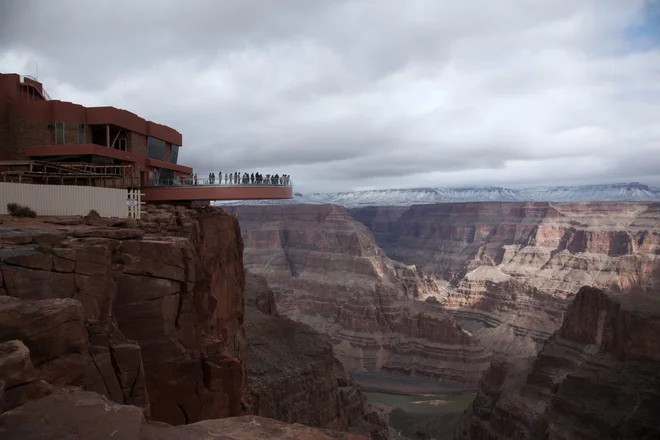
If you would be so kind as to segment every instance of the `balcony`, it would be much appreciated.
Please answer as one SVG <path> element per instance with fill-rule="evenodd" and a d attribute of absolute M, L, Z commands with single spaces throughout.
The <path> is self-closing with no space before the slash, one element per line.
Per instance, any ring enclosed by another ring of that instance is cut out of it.
<path fill-rule="evenodd" d="M 152 181 L 147 187 L 143 187 L 143 201 L 157 203 L 226 200 L 266 200 L 293 199 L 293 184 L 290 179 L 285 183 L 280 182 L 258 183 L 220 183 L 206 179 L 188 179 L 180 179 Z"/>

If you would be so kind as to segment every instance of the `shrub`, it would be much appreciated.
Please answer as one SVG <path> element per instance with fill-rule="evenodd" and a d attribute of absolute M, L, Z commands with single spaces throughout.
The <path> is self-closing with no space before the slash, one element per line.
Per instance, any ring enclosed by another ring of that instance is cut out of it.
<path fill-rule="evenodd" d="M 135 218 L 131 217 L 127 217 L 125 220 L 115 226 L 122 228 L 139 228 L 139 226 L 138 222 Z"/>
<path fill-rule="evenodd" d="M 53 247 L 49 245 L 45 244 L 37 244 L 36 248 L 35 249 L 39 252 L 43 254 L 50 255 L 54 255 L 55 253 Z"/>
<path fill-rule="evenodd" d="M 100 218 L 100 214 L 94 209 L 92 209 L 88 212 L 87 217 L 90 218 Z"/>
<path fill-rule="evenodd" d="M 7 209 L 10 215 L 16 217 L 26 217 L 35 218 L 37 215 L 35 211 L 28 207 L 15 203 L 7 203 Z"/>

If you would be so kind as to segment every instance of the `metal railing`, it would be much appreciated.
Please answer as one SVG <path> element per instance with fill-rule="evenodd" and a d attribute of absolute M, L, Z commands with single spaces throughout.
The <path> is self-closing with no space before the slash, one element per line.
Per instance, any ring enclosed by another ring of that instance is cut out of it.
<path fill-rule="evenodd" d="M 262 182 L 238 180 L 238 183 L 229 182 L 224 180 L 204 178 L 189 178 L 159 179 L 160 180 L 153 179 L 148 181 L 148 186 L 153 187 L 197 187 L 201 186 L 224 187 L 293 187 L 293 182 L 290 178 L 280 179 L 277 180 L 272 178 L 267 180 L 265 176 Z"/>
<path fill-rule="evenodd" d="M 40 91 L 45 100 L 49 101 L 52 100 L 50 96 L 42 85 L 41 89 Z M 30 79 L 34 81 L 39 82 L 39 80 L 35 77 L 31 75 L 23 75 L 23 77 Z"/>

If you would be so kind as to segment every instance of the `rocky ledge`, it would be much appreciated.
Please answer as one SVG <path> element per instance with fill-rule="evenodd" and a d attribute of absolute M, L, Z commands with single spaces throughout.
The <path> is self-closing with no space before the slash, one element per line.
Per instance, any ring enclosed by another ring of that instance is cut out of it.
<path fill-rule="evenodd" d="M 283 423 L 275 420 L 254 416 L 246 416 L 202 421 L 184 426 L 171 426 L 164 423 L 156 423 L 147 421 L 142 410 L 134 406 L 120 405 L 94 393 L 75 390 L 59 390 L 53 394 L 0 415 L 0 437 L 5 440 L 92 440 L 97 439 L 134 440 L 252 440 L 257 438 L 279 440 L 369 440 L 362 436 L 312 428 L 301 425 Z"/>
<path fill-rule="evenodd" d="M 660 438 L 660 425 L 656 417 L 660 411 L 660 296 L 656 293 L 640 292 L 622 293 L 607 293 L 595 288 L 583 287 L 569 308 L 562 326 L 545 344 L 538 356 L 511 362 L 495 361 L 485 374 L 479 386 L 478 394 L 455 431 L 455 438 L 465 440 L 538 440 L 655 439 Z"/>

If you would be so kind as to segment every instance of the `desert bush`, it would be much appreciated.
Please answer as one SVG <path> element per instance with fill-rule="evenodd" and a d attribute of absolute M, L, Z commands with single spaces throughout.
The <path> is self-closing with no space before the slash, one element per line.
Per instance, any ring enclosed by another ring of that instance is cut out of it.
<path fill-rule="evenodd" d="M 88 212 L 87 217 L 90 218 L 99 218 L 101 217 L 99 213 L 94 209 L 92 209 Z"/>
<path fill-rule="evenodd" d="M 35 211 L 30 208 L 26 206 L 15 203 L 7 203 L 7 209 L 10 215 L 16 217 L 24 217 L 35 218 L 37 215 Z"/>
<path fill-rule="evenodd" d="M 135 218 L 131 217 L 127 217 L 124 221 L 116 225 L 117 227 L 124 228 L 139 228 L 139 226 L 138 222 Z"/>
<path fill-rule="evenodd" d="M 55 254 L 54 249 L 52 246 L 46 244 L 40 243 L 34 249 L 43 254 L 49 255 L 53 255 Z"/>

